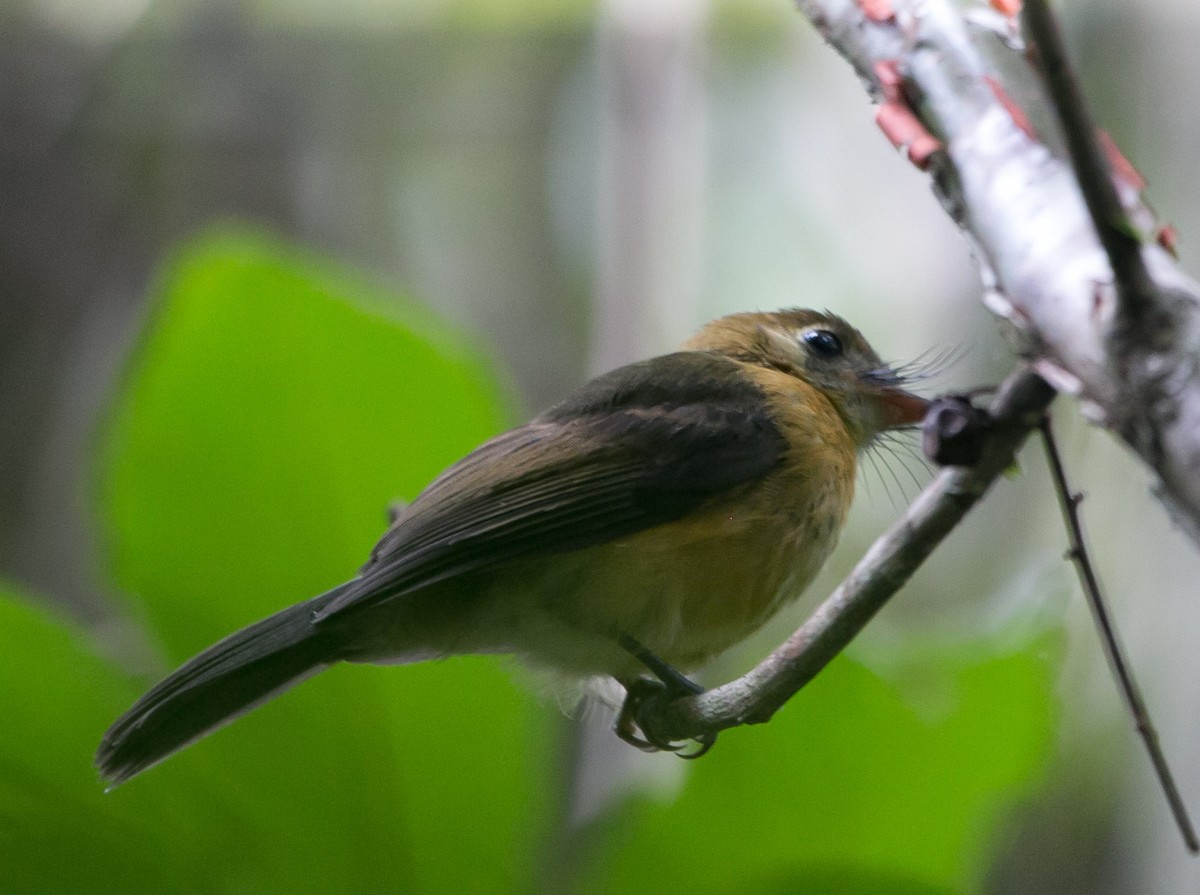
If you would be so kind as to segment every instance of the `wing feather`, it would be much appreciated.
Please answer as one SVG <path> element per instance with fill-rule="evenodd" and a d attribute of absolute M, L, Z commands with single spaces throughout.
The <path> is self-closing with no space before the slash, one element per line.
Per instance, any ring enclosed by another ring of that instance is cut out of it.
<path fill-rule="evenodd" d="M 594 380 L 576 395 L 520 427 L 492 439 L 447 470 L 406 507 L 376 547 L 358 579 L 316 616 L 316 620 L 378 603 L 464 573 L 536 555 L 550 554 L 607 542 L 681 517 L 709 500 L 767 474 L 780 460 L 786 444 L 768 415 L 763 394 L 733 360 L 705 352 L 680 352 L 629 366 Z"/>

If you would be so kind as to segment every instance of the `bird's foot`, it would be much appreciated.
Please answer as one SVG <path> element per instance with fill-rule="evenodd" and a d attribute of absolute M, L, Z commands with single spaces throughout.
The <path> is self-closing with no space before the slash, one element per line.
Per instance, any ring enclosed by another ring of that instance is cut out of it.
<path fill-rule="evenodd" d="M 664 705 L 674 699 L 703 693 L 704 689 L 673 669 L 674 675 L 670 681 L 662 681 L 642 677 L 625 684 L 627 695 L 616 720 L 615 731 L 622 740 L 646 752 L 668 751 L 689 760 L 698 758 L 708 752 L 716 742 L 716 732 L 682 742 L 674 742 L 654 732 L 653 719 L 658 716 Z"/>

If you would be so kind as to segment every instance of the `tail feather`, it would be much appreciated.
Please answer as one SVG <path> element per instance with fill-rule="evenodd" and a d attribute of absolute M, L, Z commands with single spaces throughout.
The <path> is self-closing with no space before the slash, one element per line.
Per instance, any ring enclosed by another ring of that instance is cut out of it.
<path fill-rule="evenodd" d="M 337 654 L 326 627 L 313 624 L 313 614 L 343 589 L 337 589 L 283 610 L 255 624 L 234 633 L 194 657 L 144 695 L 106 731 L 94 760 L 101 775 L 112 786 L 118 785 L 337 660 Z"/>

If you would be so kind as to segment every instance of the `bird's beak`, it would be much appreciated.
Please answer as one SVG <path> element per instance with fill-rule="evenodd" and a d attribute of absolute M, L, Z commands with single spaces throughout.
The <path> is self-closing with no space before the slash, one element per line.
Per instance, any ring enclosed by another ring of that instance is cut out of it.
<path fill-rule="evenodd" d="M 897 388 L 887 387 L 880 390 L 878 397 L 879 404 L 883 409 L 887 428 L 915 424 L 921 422 L 929 405 L 927 400 L 904 390 Z"/>

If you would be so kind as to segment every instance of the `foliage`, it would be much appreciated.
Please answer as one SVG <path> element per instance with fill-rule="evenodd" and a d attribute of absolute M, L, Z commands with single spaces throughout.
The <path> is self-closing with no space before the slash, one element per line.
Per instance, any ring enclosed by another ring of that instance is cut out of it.
<path fill-rule="evenodd" d="M 349 577 L 383 527 L 383 509 L 393 497 L 410 497 L 440 468 L 501 427 L 506 414 L 494 378 L 469 345 L 408 303 L 252 234 L 228 232 L 204 238 L 181 253 L 165 276 L 159 309 L 133 359 L 101 441 L 99 509 L 108 530 L 112 572 L 164 655 L 150 672 L 133 676 L 97 656 L 95 644 L 9 593 L 0 599 L 0 712 L 8 721 L 0 741 L 0 891 L 504 892 L 526 890 L 545 878 L 558 801 L 549 708 L 522 692 L 502 659 L 458 659 L 402 669 L 340 667 L 321 675 L 112 793 L 103 794 L 88 761 L 104 727 L 155 677 L 223 633 Z M 560 875 L 584 891 L 628 892 L 652 889 L 736 892 L 951 892 L 976 890 L 1009 806 L 1041 772 L 1053 719 L 1045 638 L 1005 654 L 922 656 L 918 668 L 942 684 L 936 707 L 917 708 L 901 689 L 848 660 L 838 661 L 769 725 L 727 733 L 714 753 L 692 767 L 681 792 L 670 804 L 632 797 L 577 834 L 588 858 Z"/>

